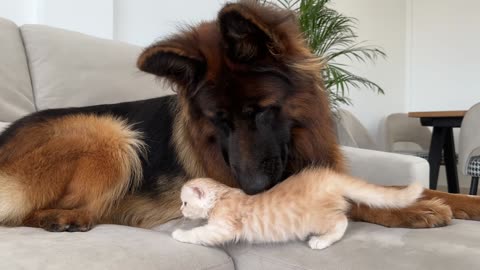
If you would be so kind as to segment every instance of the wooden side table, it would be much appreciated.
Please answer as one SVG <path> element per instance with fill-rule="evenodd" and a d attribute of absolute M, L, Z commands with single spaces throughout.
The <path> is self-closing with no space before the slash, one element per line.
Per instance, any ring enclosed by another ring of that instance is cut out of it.
<path fill-rule="evenodd" d="M 408 117 L 420 118 L 421 124 L 424 126 L 432 126 L 433 128 L 432 138 L 430 147 L 428 161 L 430 165 L 430 189 L 437 189 L 439 171 L 442 152 L 443 152 L 447 177 L 448 192 L 453 193 L 460 193 L 457 170 L 457 164 L 453 132 L 453 128 L 457 128 L 461 126 L 462 121 L 466 111 L 431 111 L 429 112 L 409 112 Z"/>

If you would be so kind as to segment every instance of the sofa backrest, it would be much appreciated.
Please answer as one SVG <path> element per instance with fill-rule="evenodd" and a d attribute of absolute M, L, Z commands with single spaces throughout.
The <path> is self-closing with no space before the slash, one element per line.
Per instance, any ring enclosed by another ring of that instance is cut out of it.
<path fill-rule="evenodd" d="M 161 96 L 172 92 L 161 84 L 154 76 L 139 71 L 136 67 L 136 60 L 142 49 L 139 47 L 115 41 L 102 39 L 70 31 L 39 25 L 23 25 L 21 31 L 25 45 L 32 81 L 35 103 L 38 110 L 52 108 L 81 106 L 137 100 Z"/>
<path fill-rule="evenodd" d="M 18 28 L 13 22 L 0 18 L 0 122 L 10 122 L 22 116 L 35 111 L 31 82 L 21 34 Z"/>

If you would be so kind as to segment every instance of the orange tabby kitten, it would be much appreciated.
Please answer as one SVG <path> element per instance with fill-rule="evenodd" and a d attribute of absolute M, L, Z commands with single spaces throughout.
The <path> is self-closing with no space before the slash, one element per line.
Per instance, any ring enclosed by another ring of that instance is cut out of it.
<path fill-rule="evenodd" d="M 183 242 L 206 245 L 217 245 L 232 241 L 245 240 L 249 242 L 282 242 L 295 239 L 305 240 L 309 237 L 309 246 L 313 249 L 323 249 L 341 239 L 346 230 L 348 222 L 346 214 L 349 207 L 349 200 L 354 202 L 367 204 L 373 207 L 400 208 L 408 206 L 420 197 L 423 189 L 420 185 L 414 184 L 402 189 L 396 189 L 374 185 L 353 177 L 337 173 L 328 169 L 309 169 L 287 179 L 266 192 L 251 196 L 247 195 L 239 189 L 231 188 L 208 178 L 202 178 L 191 180 L 184 185 L 181 192 L 182 205 L 181 210 L 185 217 L 193 219 L 209 219 L 206 225 L 188 230 L 175 230 L 172 235 L 176 240 Z"/>

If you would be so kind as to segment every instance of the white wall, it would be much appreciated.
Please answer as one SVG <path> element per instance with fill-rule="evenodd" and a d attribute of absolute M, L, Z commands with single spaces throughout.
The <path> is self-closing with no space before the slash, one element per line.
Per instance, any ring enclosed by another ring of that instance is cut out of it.
<path fill-rule="evenodd" d="M 115 0 L 115 39 L 140 45 L 147 45 L 156 39 L 161 38 L 176 31 L 180 27 L 186 24 L 197 23 L 203 20 L 209 20 L 214 19 L 221 5 L 227 1 L 223 0 L 181 0 L 169 1 L 147 0 Z"/>
<path fill-rule="evenodd" d="M 33 23 L 37 22 L 37 8 L 36 4 L 37 0 L 18 0 L 14 1 L 10 0 L 0 0 L 0 17 L 6 18 L 15 22 L 20 25 L 29 23 Z"/>
<path fill-rule="evenodd" d="M 113 38 L 113 30 L 114 16 L 113 8 L 114 0 L 37 0 L 37 18 L 39 23 L 61 28 L 72 30 L 104 38 Z"/>
<path fill-rule="evenodd" d="M 480 18 L 479 14 L 480 8 L 480 0 L 411 0 L 408 19 L 410 21 L 411 27 L 408 47 L 410 48 L 410 59 L 408 68 L 410 73 L 408 109 L 414 111 L 445 110 L 465 110 L 480 101 L 480 86 L 478 82 L 480 75 Z"/>
<path fill-rule="evenodd" d="M 368 89 L 352 89 L 350 95 L 354 105 L 346 108 L 354 113 L 367 128 L 379 147 L 384 148 L 384 138 L 382 126 L 385 117 L 391 113 L 402 112 L 406 110 L 405 85 L 405 58 L 406 50 L 405 46 L 406 28 L 405 20 L 406 12 L 406 2 L 402 0 L 364 0 L 360 1 L 350 0 L 333 0 L 334 8 L 346 15 L 358 19 L 358 30 L 359 40 L 364 40 L 369 44 L 373 44 L 382 48 L 387 54 L 387 59 L 379 59 L 375 65 L 371 64 L 359 63 L 354 64 L 352 70 L 381 85 L 385 91 L 385 95 L 379 95 Z"/>

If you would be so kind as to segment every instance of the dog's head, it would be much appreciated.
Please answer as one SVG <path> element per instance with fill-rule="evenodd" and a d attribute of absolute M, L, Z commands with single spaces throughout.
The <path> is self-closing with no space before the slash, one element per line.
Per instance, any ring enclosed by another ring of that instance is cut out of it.
<path fill-rule="evenodd" d="M 169 79 L 177 90 L 184 120 L 195 149 L 209 177 L 220 179 L 232 176 L 246 193 L 253 194 L 266 190 L 294 172 L 296 163 L 301 167 L 316 162 L 314 151 L 323 151 L 328 160 L 329 154 L 324 144 L 336 144 L 332 140 L 328 104 L 323 92 L 320 74 L 320 61 L 311 54 L 303 39 L 294 15 L 288 11 L 269 6 L 259 5 L 252 1 L 242 1 L 223 6 L 216 21 L 201 24 L 150 46 L 143 52 L 138 61 L 138 66 L 141 70 Z"/>

